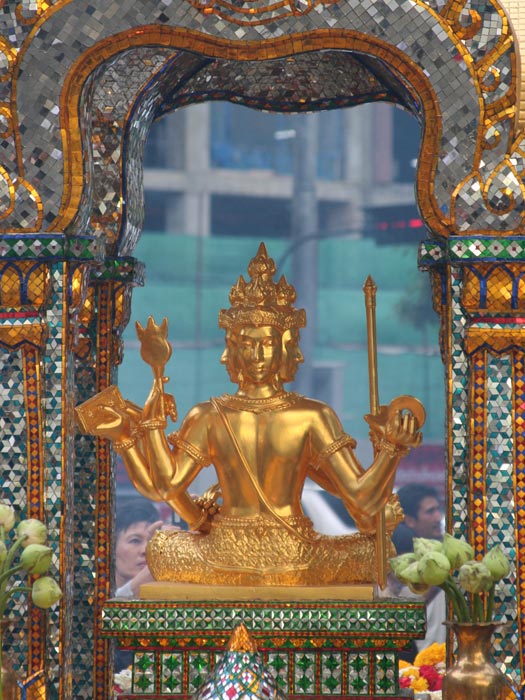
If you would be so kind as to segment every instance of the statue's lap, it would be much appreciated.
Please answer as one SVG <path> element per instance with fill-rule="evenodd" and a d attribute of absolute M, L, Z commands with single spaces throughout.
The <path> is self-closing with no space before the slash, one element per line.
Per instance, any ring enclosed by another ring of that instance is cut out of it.
<path fill-rule="evenodd" d="M 289 518 L 287 523 L 293 525 L 294 531 L 271 519 L 250 520 L 231 518 L 220 518 L 207 535 L 176 531 L 158 531 L 148 545 L 148 563 L 155 580 L 164 582 L 234 586 L 310 586 L 324 587 L 332 585 L 371 584 L 377 579 L 376 550 L 375 538 L 359 533 L 341 536 L 327 536 L 316 533 L 307 518 Z"/>

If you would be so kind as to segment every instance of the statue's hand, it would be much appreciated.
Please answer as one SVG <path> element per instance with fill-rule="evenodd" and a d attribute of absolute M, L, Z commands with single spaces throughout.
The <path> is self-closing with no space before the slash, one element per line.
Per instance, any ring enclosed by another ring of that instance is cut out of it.
<path fill-rule="evenodd" d="M 371 439 L 374 446 L 380 446 L 383 441 L 402 449 L 416 447 L 421 443 L 422 437 L 420 430 L 424 423 L 426 415 L 422 404 L 412 396 L 400 396 L 392 400 L 389 406 L 380 406 L 378 413 L 365 416 L 365 420 L 369 423 L 371 430 Z"/>
<path fill-rule="evenodd" d="M 404 520 L 404 514 L 399 502 L 398 494 L 392 494 L 385 505 L 385 523 L 387 532 L 391 534 L 398 524 Z M 353 517 L 359 531 L 363 534 L 371 535 L 375 533 L 377 528 L 377 517 L 361 512 L 357 512 Z"/>
<path fill-rule="evenodd" d="M 173 422 L 176 422 L 178 416 L 177 412 L 176 403 L 173 395 L 169 394 L 164 394 L 164 408 L 166 415 L 168 415 Z"/>
<path fill-rule="evenodd" d="M 141 358 L 154 369 L 156 377 L 162 375 L 163 369 L 171 356 L 172 350 L 171 346 L 167 339 L 168 331 L 167 318 L 164 318 L 159 327 L 150 315 L 147 322 L 146 328 L 143 328 L 139 322 L 136 322 L 136 330 L 138 338 L 141 344 Z"/>
<path fill-rule="evenodd" d="M 416 447 L 421 443 L 422 435 L 418 428 L 418 422 L 414 415 L 408 410 L 404 412 L 396 408 L 389 416 L 386 425 L 385 437 L 388 442 L 402 448 L 411 448 Z"/>
<path fill-rule="evenodd" d="M 119 411 L 109 406 L 100 406 L 97 410 L 97 424 L 91 426 L 91 434 L 115 441 L 122 441 L 129 438 L 132 433 L 132 422 L 130 416 L 125 412 Z"/>
<path fill-rule="evenodd" d="M 193 499 L 196 505 L 202 509 L 202 517 L 196 529 L 202 532 L 209 532 L 211 528 L 211 523 L 215 515 L 219 514 L 221 509 L 219 502 L 219 500 L 222 496 L 221 490 L 219 484 L 215 484 L 206 491 L 200 496 L 193 496 Z"/>
<path fill-rule="evenodd" d="M 169 379 L 165 377 L 155 379 L 152 388 L 144 406 L 142 417 L 142 423 L 149 421 L 158 421 L 156 420 L 166 421 L 166 415 L 170 415 L 170 417 L 176 416 L 176 409 L 175 402 L 172 396 L 164 393 L 163 385 Z"/>
<path fill-rule="evenodd" d="M 388 406 L 381 405 L 378 412 L 375 414 L 368 414 L 364 416 L 365 421 L 369 424 L 371 430 L 371 434 L 379 439 L 386 436 L 386 425 L 388 421 Z"/>

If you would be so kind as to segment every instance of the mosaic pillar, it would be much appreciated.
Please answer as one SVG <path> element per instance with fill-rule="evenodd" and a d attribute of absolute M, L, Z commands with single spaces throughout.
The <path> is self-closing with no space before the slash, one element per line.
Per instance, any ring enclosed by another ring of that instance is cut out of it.
<path fill-rule="evenodd" d="M 102 602 L 110 593 L 110 540 L 111 458 L 105 445 L 98 445 L 98 454 L 89 463 L 89 473 L 81 470 L 88 466 L 75 455 L 76 428 L 73 409 L 77 401 L 77 378 L 94 377 L 99 387 L 111 380 L 120 355 L 118 335 L 127 321 L 126 305 L 130 262 L 100 264 L 102 248 L 99 241 L 90 237 L 70 239 L 61 234 L 13 234 L 0 239 L 0 319 L 2 431 L 3 496 L 11 501 L 21 517 L 35 517 L 47 522 L 50 545 L 55 553 L 52 573 L 59 579 L 63 594 L 61 605 L 44 613 L 23 596 L 15 599 L 11 614 L 15 621 L 8 644 L 30 698 L 46 696 L 45 679 L 49 696 L 65 698 L 92 697 L 93 665 L 97 668 L 94 682 L 104 686 L 104 698 L 110 689 L 106 644 L 96 640 L 95 621 Z M 88 284 L 94 263 L 99 263 L 97 280 L 94 285 L 97 307 L 94 352 L 82 355 L 86 348 L 79 325 L 85 306 L 89 306 Z M 97 509 L 92 487 L 95 474 L 100 505 Z M 85 569 L 75 567 L 79 558 Z M 95 657 L 86 649 L 92 649 L 94 638 Z"/>
<path fill-rule="evenodd" d="M 522 677 L 525 634 L 525 531 L 525 352 L 525 296 L 523 252 L 520 244 L 511 238 L 497 239 L 487 237 L 479 239 L 451 238 L 446 247 L 423 243 L 419 263 L 441 280 L 438 306 L 442 313 L 443 356 L 446 368 L 448 484 L 447 520 L 454 533 L 469 539 L 479 558 L 493 545 L 501 545 L 509 559 L 515 563 L 515 571 L 496 587 L 496 617 L 508 625 L 496 635 L 496 656 L 502 668 L 518 683 Z"/>
<path fill-rule="evenodd" d="M 113 592 L 113 547 L 115 460 L 108 440 L 77 434 L 75 452 L 76 465 L 75 482 L 75 530 L 76 563 L 74 600 L 75 627 L 85 631 L 74 640 L 72 654 L 76 671 L 73 683 L 73 698 L 107 698 L 113 696 L 112 645 L 101 636 L 98 625 L 103 605 Z M 116 382 L 116 368 L 122 357 L 121 335 L 129 319 L 131 287 L 142 282 L 143 267 L 132 259 L 106 259 L 104 264 L 92 270 L 77 318 L 78 332 L 75 345 L 76 361 L 76 405 Z"/>

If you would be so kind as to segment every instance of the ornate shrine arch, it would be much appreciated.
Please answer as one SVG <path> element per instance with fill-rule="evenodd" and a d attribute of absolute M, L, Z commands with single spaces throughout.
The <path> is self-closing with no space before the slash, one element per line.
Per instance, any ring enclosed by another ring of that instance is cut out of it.
<path fill-rule="evenodd" d="M 20 656 L 27 656 L 29 676 L 46 667 L 62 698 L 107 697 L 111 683 L 107 641 L 101 637 L 97 621 L 110 589 L 113 458 L 106 444 L 75 434 L 72 405 L 113 383 L 120 358 L 120 334 L 127 323 L 132 286 L 141 283 L 141 265 L 131 257 L 142 225 L 142 149 L 153 119 L 180 106 L 207 99 L 226 99 L 265 109 L 296 111 L 336 108 L 373 100 L 393 101 L 416 114 L 424 127 L 417 176 L 417 200 L 430 235 L 420 249 L 420 264 L 432 272 L 435 305 L 441 316 L 447 394 L 448 518 L 457 532 L 469 535 L 480 552 L 488 542 L 502 542 L 516 560 L 516 580 L 510 580 L 500 595 L 505 617 L 520 621 L 501 643 L 507 667 L 523 669 L 525 542 L 521 533 L 525 479 L 523 299 L 525 137 L 520 123 L 516 41 L 501 4 L 473 0 L 352 3 L 344 0 L 212 0 L 195 0 L 95 3 L 85 0 L 31 3 L 25 0 L 6 9 L 0 24 L 0 271 L 3 286 L 13 291 L 0 313 L 0 343 L 3 353 L 6 423 L 0 439 L 10 497 L 33 517 L 46 517 L 58 552 L 64 596 L 61 612 L 50 615 L 50 640 L 61 638 L 61 644 L 45 643 L 44 622 L 37 610 L 30 611 L 26 637 L 16 637 Z"/>

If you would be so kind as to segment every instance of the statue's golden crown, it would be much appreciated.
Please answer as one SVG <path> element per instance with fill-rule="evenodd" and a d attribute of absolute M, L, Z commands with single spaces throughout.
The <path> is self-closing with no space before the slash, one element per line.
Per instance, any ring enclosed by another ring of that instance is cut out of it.
<path fill-rule="evenodd" d="M 282 331 L 293 328 L 300 328 L 306 326 L 306 317 L 304 309 L 295 309 L 293 303 L 296 297 L 296 292 L 293 286 L 289 284 L 283 275 L 276 284 L 272 279 L 276 271 L 275 261 L 268 256 L 265 245 L 261 242 L 256 256 L 249 262 L 248 271 L 251 281 L 247 283 L 242 274 L 232 288 L 229 297 L 231 305 L 230 309 L 221 309 L 219 316 L 219 326 L 226 329 L 238 328 L 247 325 L 269 325 L 277 328 Z"/>

